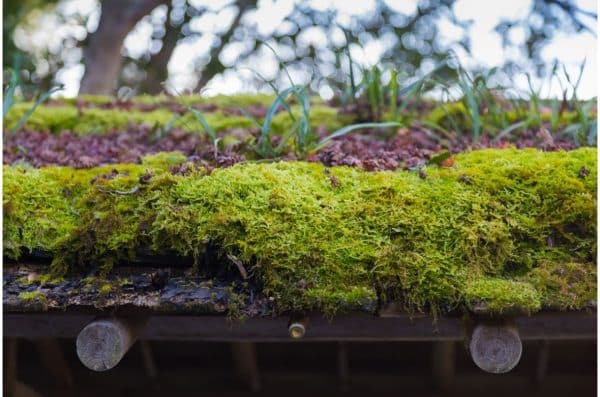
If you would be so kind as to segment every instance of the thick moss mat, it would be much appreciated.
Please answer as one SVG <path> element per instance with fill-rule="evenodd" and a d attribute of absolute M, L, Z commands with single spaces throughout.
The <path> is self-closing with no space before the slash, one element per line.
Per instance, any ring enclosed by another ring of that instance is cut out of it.
<path fill-rule="evenodd" d="M 346 167 L 326 168 L 320 164 L 299 162 L 246 163 L 207 174 L 204 168 L 196 169 L 180 155 L 165 153 L 145 158 L 142 164 L 79 170 L 56 167 L 40 169 L 4 166 L 4 255 L 14 259 L 31 250 L 48 252 L 54 257 L 53 272 L 80 272 L 97 265 L 107 273 L 116 262 L 131 258 L 141 248 L 157 254 L 169 252 L 197 258 L 197 266 L 206 266 L 203 253 L 207 246 L 218 250 L 222 267 L 240 263 L 280 310 L 322 310 L 329 314 L 354 308 L 371 299 L 400 300 L 411 310 L 425 310 L 437 313 L 458 308 L 486 307 L 489 312 L 500 313 L 515 309 L 533 312 L 543 309 L 580 309 L 596 302 L 596 200 L 597 177 L 596 148 L 584 148 L 567 152 L 543 152 L 535 150 L 482 150 L 458 155 L 452 168 L 427 167 L 425 178 L 417 172 L 368 172 Z"/>

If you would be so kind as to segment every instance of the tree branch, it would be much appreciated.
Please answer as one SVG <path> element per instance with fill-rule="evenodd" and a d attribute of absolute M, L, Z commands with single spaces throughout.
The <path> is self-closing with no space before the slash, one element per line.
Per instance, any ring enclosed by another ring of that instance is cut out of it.
<path fill-rule="evenodd" d="M 209 63 L 204 68 L 202 71 L 202 75 L 197 84 L 195 90 L 198 91 L 204 87 L 214 76 L 224 71 L 225 67 L 218 58 L 223 49 L 229 42 L 235 30 L 239 25 L 243 16 L 246 11 L 256 6 L 256 0 L 240 0 L 238 3 L 239 11 L 229 28 L 224 34 L 220 36 L 220 44 L 216 47 L 212 48 L 209 55 L 210 59 Z"/>
<path fill-rule="evenodd" d="M 184 22 L 175 27 L 169 22 L 169 17 L 172 7 L 169 7 L 165 24 L 165 34 L 162 40 L 162 45 L 160 51 L 151 58 L 147 65 L 146 73 L 146 77 L 142 83 L 140 88 L 142 92 L 149 94 L 158 94 L 164 89 L 162 84 L 168 77 L 168 64 L 179 39 L 181 28 Z"/>

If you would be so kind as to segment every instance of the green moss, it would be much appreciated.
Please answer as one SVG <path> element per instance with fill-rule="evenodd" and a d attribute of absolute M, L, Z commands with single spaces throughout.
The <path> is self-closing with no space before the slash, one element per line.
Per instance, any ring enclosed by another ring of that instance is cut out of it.
<path fill-rule="evenodd" d="M 538 311 L 541 307 L 540 293 L 529 283 L 495 278 L 488 278 L 486 279 L 480 279 L 469 282 L 465 287 L 464 294 L 468 305 L 473 306 L 477 304 L 484 303 L 489 311 L 500 313 L 511 309 L 524 310 L 530 312 Z"/>
<path fill-rule="evenodd" d="M 18 167 L 14 168 L 6 167 L 3 174 L 3 213 L 11 222 L 4 222 L 4 236 L 14 236 L 4 240 L 4 255 L 16 259 L 24 249 L 30 252 L 34 250 L 54 251 L 76 226 L 76 221 L 79 211 L 68 198 L 72 184 L 67 183 L 70 187 L 66 188 L 60 181 L 48 176 L 46 172 L 37 169 Z"/>
<path fill-rule="evenodd" d="M 276 98 L 272 95 L 254 94 L 241 94 L 237 95 L 219 95 L 211 97 L 207 97 L 196 95 L 189 95 L 178 97 L 182 104 L 202 104 L 206 103 L 215 104 L 220 107 L 253 106 L 259 105 L 268 106 Z M 135 104 L 158 105 L 165 105 L 174 102 L 175 98 L 164 95 L 148 95 L 145 94 L 132 97 L 124 101 Z M 62 98 L 57 100 L 58 102 L 70 105 L 75 105 L 77 101 L 85 102 L 96 105 L 100 105 L 110 103 L 116 101 L 115 97 L 108 96 L 86 95 L 81 95 L 76 98 Z"/>
<path fill-rule="evenodd" d="M 426 114 L 421 116 L 429 123 L 451 131 L 457 128 L 464 133 L 470 133 L 473 127 L 472 117 L 463 102 L 450 102 L 448 103 L 438 103 L 431 111 Z M 503 112 L 492 112 L 486 109 L 479 115 L 481 126 L 485 134 L 495 135 L 506 127 L 521 121 L 528 121 L 528 128 L 538 128 L 541 124 L 536 120 L 537 115 L 524 110 L 511 110 Z M 576 112 L 572 111 L 564 111 L 558 118 L 557 125 L 563 127 L 571 125 L 578 122 L 578 116 Z M 548 124 L 551 120 L 551 113 L 545 112 L 539 115 L 540 121 Z M 594 118 L 594 113 L 589 116 Z"/>
<path fill-rule="evenodd" d="M 37 299 L 43 295 L 41 292 L 36 290 L 37 291 L 24 292 L 20 293 L 19 296 L 21 299 L 26 300 L 30 300 Z"/>
<path fill-rule="evenodd" d="M 545 306 L 550 309 L 556 309 L 560 310 L 571 309 L 575 309 L 587 306 L 596 301 L 596 291 L 597 275 L 595 266 L 585 266 L 580 263 L 558 262 L 560 263 L 548 262 L 541 262 L 534 269 L 522 278 L 532 284 L 540 293 Z"/>
<path fill-rule="evenodd" d="M 42 306 L 47 306 L 47 298 L 41 291 L 37 290 L 34 291 L 24 292 L 19 293 L 19 298 L 23 300 L 23 301 L 27 301 L 31 302 L 32 301 L 44 305 Z"/>
<path fill-rule="evenodd" d="M 567 152 L 543 152 L 535 150 L 483 150 L 457 155 L 453 168 L 429 167 L 425 181 L 413 172 L 368 172 L 346 167 L 330 167 L 330 175 L 321 164 L 299 162 L 247 163 L 207 174 L 200 168 L 185 176 L 172 175 L 167 169 L 182 158 L 165 154 L 145 159 L 143 165 L 123 165 L 86 170 L 51 167 L 38 170 L 4 166 L 4 254 L 17 258 L 22 249 L 39 249 L 55 255 L 55 270 L 74 271 L 95 264 L 107 271 L 119 260 L 131 258 L 140 247 L 155 253 L 174 252 L 199 258 L 207 243 L 217 247 L 222 255 L 233 255 L 240 259 L 280 310 L 322 310 L 329 313 L 361 306 L 374 298 L 402 300 L 409 309 L 438 311 L 458 307 L 471 307 L 474 301 L 485 302 L 492 312 L 501 312 L 518 306 L 534 312 L 543 306 L 578 310 L 595 297 L 596 207 L 597 169 L 594 147 Z M 119 174 L 111 179 L 94 177 L 111 172 L 115 167 Z M 585 166 L 592 173 L 581 179 L 578 171 Z M 149 172 L 153 176 L 142 185 L 139 177 Z M 331 174 L 340 182 L 335 188 L 330 182 Z"/>
<path fill-rule="evenodd" d="M 172 113 L 165 102 L 165 107 L 150 111 L 107 109 L 93 107 L 78 109 L 68 102 L 63 106 L 39 106 L 33 114 L 28 118 L 25 126 L 31 129 L 56 133 L 68 131 L 81 135 L 92 134 L 100 134 L 112 130 L 123 129 L 129 125 L 145 124 L 157 128 L 167 126 L 174 118 L 179 117 L 172 125 L 186 131 L 202 133 L 203 130 L 190 112 L 182 116 Z M 188 104 L 202 102 L 217 104 L 221 109 L 239 106 L 243 107 L 260 104 L 264 105 L 271 98 L 266 96 L 238 96 L 230 97 L 223 96 L 203 99 L 193 97 L 182 98 L 182 102 Z M 203 113 L 208 124 L 216 131 L 225 131 L 235 128 L 241 128 L 248 129 L 255 126 L 254 121 L 247 117 L 224 114 L 219 110 L 214 112 L 207 112 Z M 351 117 L 346 116 L 338 117 L 335 109 L 319 105 L 314 107 L 311 113 L 311 120 L 315 128 L 322 125 L 331 130 L 339 128 L 351 121 Z M 16 125 L 23 114 L 31 108 L 32 104 L 28 103 L 20 103 L 13 106 L 8 113 L 4 121 L 4 127 L 9 130 Z M 274 133 L 283 133 L 293 124 L 287 112 L 281 112 L 272 120 L 272 129 Z M 103 103 L 103 97 L 93 98 L 93 103 Z M 160 98 L 151 97 L 160 103 Z"/>
<path fill-rule="evenodd" d="M 117 129 L 122 129 L 130 125 L 144 124 L 154 127 L 163 127 L 170 123 L 176 115 L 170 112 L 167 108 L 146 112 L 133 110 L 125 111 L 96 108 L 85 108 L 78 111 L 74 106 L 55 106 L 49 107 L 39 106 L 26 122 L 26 127 L 35 130 L 56 133 L 63 131 L 70 131 L 79 135 L 98 134 Z M 253 125 L 252 121 L 244 117 L 238 116 L 225 116 L 220 113 L 207 113 L 205 117 L 208 123 L 217 131 L 222 131 L 235 127 L 248 128 Z M 20 118 L 29 108 L 26 102 L 12 107 L 5 119 L 4 124 L 5 128 L 10 129 L 16 124 Z M 173 125 L 186 131 L 201 133 L 201 129 L 190 112 L 176 120 Z"/>
<path fill-rule="evenodd" d="M 309 116 L 311 124 L 314 128 L 322 126 L 326 128 L 328 131 L 332 132 L 352 123 L 354 117 L 351 115 L 339 115 L 337 109 L 325 106 L 316 106 L 311 108 Z M 287 112 L 280 112 L 273 118 L 272 125 L 272 130 L 276 133 L 283 133 L 291 129 L 294 123 Z M 292 112 L 297 115 L 301 114 L 299 106 L 292 106 Z"/>
<path fill-rule="evenodd" d="M 21 284 L 28 285 L 36 284 L 40 285 L 51 284 L 56 284 L 60 283 L 64 281 L 64 277 L 57 277 L 56 275 L 49 273 L 43 274 L 31 274 L 28 276 L 24 276 L 17 279 L 16 281 Z"/>
<path fill-rule="evenodd" d="M 441 126 L 447 129 L 453 129 L 455 124 L 460 127 L 462 127 L 468 132 L 472 127 L 472 122 L 467 110 L 462 102 L 451 102 L 440 104 L 432 109 L 433 110 L 426 115 L 425 119 L 432 124 Z"/>
<path fill-rule="evenodd" d="M 151 168 L 168 169 L 175 166 L 179 165 L 187 161 L 187 157 L 179 152 L 162 152 L 155 154 L 151 155 L 143 156 L 141 160 L 142 165 L 147 166 Z"/>
<path fill-rule="evenodd" d="M 130 125 L 144 124 L 157 129 L 169 125 L 191 132 L 202 133 L 203 130 L 190 112 L 182 116 L 171 112 L 171 105 L 176 101 L 185 106 L 196 104 L 210 104 L 218 106 L 215 111 L 203 112 L 205 118 L 215 131 L 222 132 L 236 128 L 249 129 L 256 125 L 249 117 L 229 115 L 225 110 L 256 106 L 269 107 L 275 98 L 273 95 L 247 95 L 203 97 L 195 95 L 174 98 L 163 95 L 152 96 L 145 95 L 130 98 L 126 102 L 135 104 L 132 109 L 106 109 L 101 106 L 116 100 L 112 97 L 94 96 L 82 96 L 78 98 L 58 100 L 52 106 L 40 105 L 27 121 L 26 127 L 37 130 L 55 133 L 68 130 L 80 135 L 91 134 L 100 134 L 112 130 L 121 130 Z M 472 119 L 463 102 L 454 102 L 442 103 L 424 100 L 432 109 L 424 112 L 415 110 L 403 118 L 404 122 L 409 123 L 413 120 L 423 120 L 430 125 L 435 125 L 445 130 L 457 130 L 470 135 L 473 126 Z M 537 115 L 525 110 L 511 110 L 503 112 L 483 108 L 479 116 L 484 134 L 494 135 L 507 126 L 517 122 L 529 120 L 529 127 L 534 128 L 539 126 L 536 120 Z M 317 97 L 312 97 L 310 119 L 313 128 L 325 127 L 330 132 L 355 122 L 357 115 L 347 114 L 338 114 L 338 109 L 330 107 Z M 16 125 L 21 116 L 31 108 L 32 103 L 18 103 L 11 108 L 4 121 L 5 128 L 9 129 Z M 272 122 L 272 133 L 277 134 L 284 134 L 294 125 L 287 112 L 283 111 L 275 116 Z M 561 128 L 579 122 L 577 112 L 565 111 L 558 117 L 557 126 Z M 135 105 L 156 105 L 156 109 L 147 113 L 136 109 Z M 549 123 L 551 118 L 550 112 L 542 112 L 539 116 L 544 123 Z M 93 105 L 77 109 L 76 103 L 82 100 Z M 384 120 L 393 120 L 392 115 L 384 111 Z M 292 103 L 292 112 L 299 113 L 299 106 Z M 595 112 L 589 116 L 594 118 Z"/>
<path fill-rule="evenodd" d="M 102 285 L 99 287 L 98 292 L 100 295 L 107 295 L 113 292 L 115 288 L 112 284 L 107 283 Z"/>

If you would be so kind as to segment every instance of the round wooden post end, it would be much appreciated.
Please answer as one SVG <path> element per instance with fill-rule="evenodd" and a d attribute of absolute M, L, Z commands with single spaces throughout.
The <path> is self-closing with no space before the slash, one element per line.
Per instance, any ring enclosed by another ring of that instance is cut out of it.
<path fill-rule="evenodd" d="M 470 341 L 469 348 L 472 359 L 479 368 L 489 373 L 498 374 L 509 372 L 518 364 L 522 353 L 522 345 L 517 328 L 510 325 L 495 325 L 479 324 L 474 329 Z"/>
<path fill-rule="evenodd" d="M 86 326 L 79 334 L 76 341 L 76 348 L 79 359 L 89 369 L 95 371 L 105 371 L 113 368 L 117 365 L 128 350 L 135 341 L 135 337 L 131 329 L 124 323 L 116 319 L 103 319 L 96 320 Z"/>
<path fill-rule="evenodd" d="M 288 330 L 289 336 L 293 339 L 299 339 L 303 338 L 306 332 L 306 329 L 305 324 L 298 322 L 294 322 L 289 325 Z"/>

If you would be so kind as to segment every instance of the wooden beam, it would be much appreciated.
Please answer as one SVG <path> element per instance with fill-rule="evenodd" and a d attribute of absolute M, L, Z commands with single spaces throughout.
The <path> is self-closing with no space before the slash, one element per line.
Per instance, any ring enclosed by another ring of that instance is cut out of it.
<path fill-rule="evenodd" d="M 16 384 L 15 385 L 14 394 L 9 395 L 9 397 L 42 397 L 42 395 L 31 387 L 29 385 L 17 380 Z"/>
<path fill-rule="evenodd" d="M 517 365 L 521 357 L 522 349 L 522 344 L 518 330 L 513 323 L 505 322 L 501 323 L 483 323 L 477 324 L 474 328 L 470 339 L 469 348 L 470 353 L 473 360 L 478 367 L 487 372 L 497 374 L 509 372 Z"/>
<path fill-rule="evenodd" d="M 239 380 L 252 392 L 258 392 L 261 388 L 260 373 L 257 362 L 256 349 L 256 343 L 239 342 L 231 343 L 232 357 L 236 374 Z"/>
<path fill-rule="evenodd" d="M 465 337 L 462 318 L 454 317 L 439 317 L 435 325 L 431 317 L 412 317 L 408 315 L 384 318 L 366 314 L 355 314 L 341 315 L 332 319 L 313 314 L 310 318 L 310 328 L 302 340 L 311 341 L 364 341 L 423 341 L 446 340 L 463 341 Z M 244 342 L 286 342 L 290 340 L 288 330 L 289 320 L 283 317 L 267 317 L 249 318 L 241 322 L 229 322 L 226 316 L 214 315 L 154 315 L 149 313 L 148 321 L 140 335 L 140 339 L 157 340 Z M 514 318 L 522 340 L 595 340 L 597 336 L 597 316 L 595 312 L 543 312 L 527 316 Z M 83 311 L 36 313 L 4 313 L 3 331 L 6 337 L 21 337 L 31 339 L 46 337 L 75 338 L 84 326 L 94 320 L 96 311 Z M 140 315 L 139 310 L 129 314 L 124 309 L 119 311 L 120 316 Z"/>
<path fill-rule="evenodd" d="M 349 372 L 349 362 L 348 347 L 345 342 L 339 342 L 337 345 L 337 368 L 338 380 L 340 391 L 345 392 L 349 390 L 350 373 Z"/>
<path fill-rule="evenodd" d="M 142 359 L 147 376 L 151 379 L 155 379 L 158 375 L 158 371 L 150 343 L 149 341 L 145 340 L 139 340 L 140 351 L 142 356 Z"/>
<path fill-rule="evenodd" d="M 56 338 L 43 338 L 34 340 L 34 343 L 40 356 L 41 361 L 44 366 L 50 373 L 58 386 L 69 388 L 73 386 L 73 376 L 60 344 Z"/>
<path fill-rule="evenodd" d="M 18 343 L 18 339 L 14 337 L 5 338 L 6 343 L 4 345 L 5 350 L 4 367 L 3 395 L 8 396 L 14 396 L 16 391 L 17 383 Z"/>
<path fill-rule="evenodd" d="M 455 372 L 455 354 L 456 342 L 452 341 L 434 341 L 432 345 L 432 374 L 434 389 L 445 392 L 449 391 L 453 388 Z"/>
<path fill-rule="evenodd" d="M 542 386 L 545 380 L 548 366 L 549 356 L 549 349 L 550 345 L 549 341 L 544 340 L 540 342 L 539 350 L 538 351 L 536 364 L 534 378 L 534 386 L 539 390 Z"/>
<path fill-rule="evenodd" d="M 105 371 L 111 369 L 117 365 L 129 349 L 137 339 L 140 331 L 140 323 L 131 319 L 113 318 L 101 318 L 95 320 L 86 326 L 79 334 L 76 341 L 76 348 L 78 356 L 81 362 L 88 368 L 95 371 Z"/>

